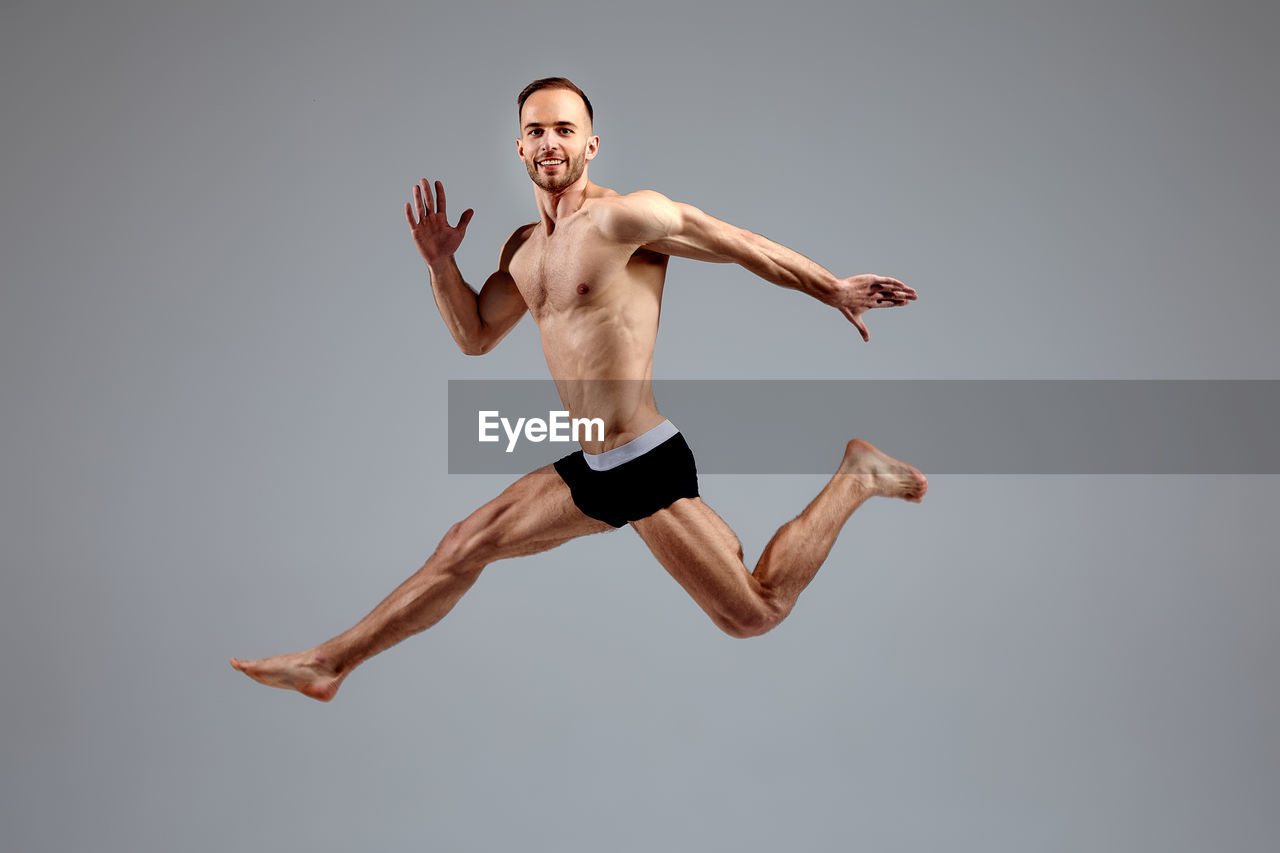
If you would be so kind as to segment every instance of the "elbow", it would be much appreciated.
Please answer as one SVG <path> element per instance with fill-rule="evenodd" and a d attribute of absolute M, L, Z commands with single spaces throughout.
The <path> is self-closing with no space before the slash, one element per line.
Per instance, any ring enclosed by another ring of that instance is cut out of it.
<path fill-rule="evenodd" d="M 462 353 L 468 356 L 478 356 L 486 354 L 495 346 L 497 341 L 492 336 L 478 335 L 466 337 L 457 337 L 456 341 Z"/>

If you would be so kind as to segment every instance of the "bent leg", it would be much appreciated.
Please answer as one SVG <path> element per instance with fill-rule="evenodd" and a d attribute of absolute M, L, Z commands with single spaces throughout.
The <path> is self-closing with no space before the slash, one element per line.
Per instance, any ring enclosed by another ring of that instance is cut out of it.
<path fill-rule="evenodd" d="M 568 487 L 550 465 L 526 475 L 449 530 L 426 563 L 349 630 L 306 652 L 253 661 L 230 660 L 233 667 L 264 684 L 295 690 L 321 701 L 331 700 L 344 680 L 358 664 L 412 635 L 431 627 L 447 614 L 478 577 L 484 566 L 500 559 L 542 552 L 579 536 L 613 529 L 609 524 L 587 517 L 574 505 Z"/>
<path fill-rule="evenodd" d="M 653 515 L 631 523 L 661 563 L 721 629 L 736 637 L 758 636 L 773 628 L 789 614 L 797 599 L 827 557 L 843 525 L 861 504 L 873 496 L 894 497 L 914 502 L 923 500 L 928 483 L 918 469 L 887 456 L 866 441 L 854 440 L 848 443 L 841 465 L 829 483 L 798 517 L 781 527 L 767 545 L 753 573 L 746 569 L 738 539 L 725 522 L 700 499 L 682 499 Z"/>

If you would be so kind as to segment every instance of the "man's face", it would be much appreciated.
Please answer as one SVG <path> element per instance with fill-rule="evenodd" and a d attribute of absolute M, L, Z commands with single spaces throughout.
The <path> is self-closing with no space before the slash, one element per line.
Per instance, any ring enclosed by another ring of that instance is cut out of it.
<path fill-rule="evenodd" d="M 517 141 L 517 151 L 532 181 L 543 190 L 557 192 L 571 185 L 583 175 L 587 161 L 595 157 L 600 140 L 591 134 L 591 123 L 582 100 L 575 92 L 565 89 L 542 89 L 529 96 L 520 113 L 521 136 Z"/>

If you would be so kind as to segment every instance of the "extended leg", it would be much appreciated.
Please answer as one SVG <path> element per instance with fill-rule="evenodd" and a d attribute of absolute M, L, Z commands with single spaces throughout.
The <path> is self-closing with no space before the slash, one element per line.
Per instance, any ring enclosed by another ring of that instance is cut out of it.
<path fill-rule="evenodd" d="M 657 514 L 631 523 L 663 565 L 719 627 L 736 638 L 764 634 L 784 619 L 826 558 L 845 522 L 862 503 L 874 496 L 895 497 L 914 502 L 922 501 L 928 482 L 918 470 L 886 455 L 865 441 L 855 440 L 848 443 L 841 465 L 829 483 L 798 517 L 781 527 L 767 545 L 753 573 L 746 570 L 737 538 L 721 518 L 699 499 L 683 499 Z"/>
<path fill-rule="evenodd" d="M 410 636 L 428 628 L 443 618 L 475 581 L 484 567 L 496 560 L 544 551 L 578 536 L 614 529 L 582 514 L 573 503 L 567 486 L 549 465 L 524 477 L 448 531 L 429 560 L 351 629 L 308 651 L 254 661 L 231 660 L 232 666 L 261 683 L 294 690 L 324 702 L 332 699 L 342 682 L 358 664 Z"/>

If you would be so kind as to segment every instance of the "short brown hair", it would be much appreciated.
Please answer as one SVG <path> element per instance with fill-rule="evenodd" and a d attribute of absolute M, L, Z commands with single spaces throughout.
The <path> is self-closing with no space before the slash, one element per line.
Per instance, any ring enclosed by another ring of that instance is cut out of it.
<path fill-rule="evenodd" d="M 526 101 L 534 92 L 544 89 L 565 89 L 575 92 L 583 100 L 589 119 L 593 124 L 594 120 L 592 105 L 585 93 L 571 81 L 563 77 L 548 77 L 538 79 L 527 85 L 520 93 L 517 98 L 518 110 L 518 119 Z"/>

